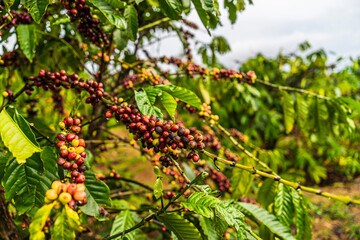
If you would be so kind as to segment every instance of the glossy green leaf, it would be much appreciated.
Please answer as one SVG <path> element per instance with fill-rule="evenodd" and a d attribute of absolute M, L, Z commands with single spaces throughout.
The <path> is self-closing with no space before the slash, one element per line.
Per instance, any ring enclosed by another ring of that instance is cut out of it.
<path fill-rule="evenodd" d="M 163 186 L 162 182 L 160 178 L 157 178 L 154 186 L 154 190 L 153 192 L 156 199 L 158 199 L 162 196 L 163 192 Z"/>
<path fill-rule="evenodd" d="M 264 209 L 255 205 L 248 203 L 244 203 L 241 202 L 234 204 L 234 207 L 238 209 L 248 217 L 262 223 L 263 224 L 271 230 L 271 232 L 278 236 L 280 239 L 289 240 L 295 240 L 295 239 L 291 233 L 291 230 L 280 222 L 275 216 Z"/>
<path fill-rule="evenodd" d="M 45 13 L 47 8 L 49 4 L 49 1 L 47 0 L 24 0 L 24 5 L 28 10 L 28 11 L 31 15 L 35 21 L 35 22 L 39 23 L 41 19 Z M 19 26 L 23 26 L 25 25 L 21 25 Z"/>
<path fill-rule="evenodd" d="M 110 190 L 106 184 L 100 180 L 97 180 L 95 174 L 89 171 L 85 171 L 85 174 L 86 180 L 84 183 L 86 187 L 86 195 L 88 202 L 87 204 L 81 207 L 81 209 L 85 214 L 96 217 L 97 219 L 104 220 L 104 216 L 100 214 L 99 207 L 104 205 L 111 206 L 110 195 Z"/>
<path fill-rule="evenodd" d="M 216 231 L 211 224 L 212 223 L 211 220 L 202 216 L 199 216 L 199 221 L 202 231 L 207 238 L 207 239 L 216 240 L 220 239 L 220 237 L 218 236 Z"/>
<path fill-rule="evenodd" d="M 20 195 L 30 190 L 31 187 L 37 185 L 38 182 L 44 170 L 43 168 L 43 164 L 40 158 L 39 154 L 35 154 L 24 164 L 20 164 L 14 159 L 11 160 L 5 170 L 5 174 L 3 180 L 5 191 L 5 198 L 8 200 L 12 199 L 16 195 L 14 194 Z"/>
<path fill-rule="evenodd" d="M 158 220 L 162 222 L 166 227 L 167 229 L 171 231 L 176 235 L 179 240 L 200 240 L 202 239 L 200 234 L 197 228 L 190 222 L 186 219 L 182 218 L 180 215 L 174 214 L 168 214 L 161 216 L 157 216 Z"/>
<path fill-rule="evenodd" d="M 36 44 L 35 37 L 35 26 L 33 25 L 20 25 L 16 28 L 18 40 L 20 47 L 24 54 L 31 63 L 35 55 L 35 46 L 36 48 L 35 42 Z"/>
<path fill-rule="evenodd" d="M 292 222 L 293 222 L 294 210 L 292 199 L 290 192 L 290 191 L 287 186 L 281 183 L 279 183 L 274 201 L 274 210 L 275 214 L 282 223 L 287 226 L 291 226 Z"/>
<path fill-rule="evenodd" d="M 64 205 L 60 214 L 56 219 L 55 221 L 53 230 L 52 235 L 52 239 L 55 240 L 70 240 L 75 239 L 76 235 L 75 232 L 76 230 L 80 230 L 80 220 L 78 215 L 76 211 L 72 210 L 68 205 Z"/>
<path fill-rule="evenodd" d="M 175 99 L 168 93 L 164 91 L 160 93 L 160 99 L 162 103 L 162 104 L 167 112 L 168 112 L 169 116 L 173 119 L 173 121 L 175 120 L 174 117 L 177 106 L 177 103 Z"/>
<path fill-rule="evenodd" d="M 254 178 L 254 175 L 247 171 L 238 168 L 234 168 L 232 172 L 231 180 L 232 196 L 234 199 L 239 198 L 243 195 L 246 195 L 248 191 L 249 191 Z M 242 164 L 247 164 L 247 165 L 251 164 L 251 160 L 248 158 L 243 158 L 244 163 Z"/>
<path fill-rule="evenodd" d="M 31 142 L 20 128 L 9 115 L 5 108 L 0 114 L 0 132 L 1 138 L 5 145 L 13 155 L 17 159 L 18 163 L 25 163 L 27 158 L 31 157 L 35 152 L 41 152 L 42 150 Z"/>
<path fill-rule="evenodd" d="M 196 192 L 192 194 L 191 194 L 187 201 L 181 203 L 184 208 L 188 208 L 190 211 L 194 211 L 198 214 L 204 216 L 208 218 L 212 218 L 213 216 L 213 210 L 219 202 L 220 200 L 203 192 Z"/>
<path fill-rule="evenodd" d="M 141 113 L 145 115 L 153 115 L 162 118 L 163 116 L 160 109 L 152 104 L 156 103 L 155 102 L 156 96 L 161 92 L 159 91 L 155 91 L 151 90 L 150 92 L 149 88 L 144 88 L 144 91 L 135 91 L 135 99 L 138 107 Z"/>
<path fill-rule="evenodd" d="M 9 161 L 11 160 L 12 156 L 10 152 L 5 153 L 7 154 L 1 155 L 0 156 L 0 183 L 5 173 L 5 169 Z"/>
<path fill-rule="evenodd" d="M 172 19 L 177 20 L 181 19 L 181 17 L 180 15 L 182 11 L 182 5 L 180 0 L 159 0 L 159 3 L 161 11 L 168 17 Z"/>
<path fill-rule="evenodd" d="M 307 209 L 304 203 L 304 201 L 302 197 L 296 190 L 292 189 L 291 190 L 291 194 L 293 202 L 295 209 L 296 217 L 295 221 L 296 225 L 296 239 L 300 240 L 304 239 L 308 239 L 311 240 L 312 238 L 312 226 Z"/>
<path fill-rule="evenodd" d="M 126 29 L 126 22 L 123 16 L 116 10 L 115 10 L 113 6 L 106 1 L 108 0 L 89 0 L 90 3 L 100 10 L 109 21 L 110 23 L 120 29 Z"/>
<path fill-rule="evenodd" d="M 156 88 L 160 89 L 163 91 L 168 93 L 172 96 L 180 100 L 181 101 L 186 103 L 200 110 L 201 108 L 201 101 L 195 93 L 188 89 L 177 86 L 171 85 L 157 85 Z"/>
<path fill-rule="evenodd" d="M 266 208 L 272 203 L 275 196 L 278 183 L 276 182 L 272 179 L 266 179 L 262 184 L 259 191 L 257 195 L 257 202 L 265 208 Z"/>
<path fill-rule="evenodd" d="M 29 227 L 30 236 L 30 240 L 41 240 L 45 239 L 45 235 L 43 231 L 42 230 L 46 222 L 46 220 L 49 216 L 54 204 L 53 203 L 42 206 L 39 210 L 38 210 L 33 218 Z"/>
<path fill-rule="evenodd" d="M 294 125 L 295 120 L 295 116 L 294 103 L 291 96 L 285 91 L 282 92 L 283 100 L 282 98 L 283 108 L 284 120 L 285 130 L 288 135 L 292 130 Z"/>
<path fill-rule="evenodd" d="M 130 5 L 126 7 L 124 14 L 127 24 L 127 31 L 129 38 L 133 41 L 135 41 L 137 38 L 138 24 L 138 15 L 136 10 L 134 6 L 132 5 Z"/>
<path fill-rule="evenodd" d="M 296 104 L 295 106 L 296 110 L 296 114 L 297 118 L 296 119 L 298 125 L 299 123 L 300 128 L 303 129 L 306 127 L 308 112 L 308 105 L 306 101 L 301 94 L 297 93 L 296 94 Z"/>
<path fill-rule="evenodd" d="M 114 221 L 112 227 L 111 231 L 110 236 L 121 233 L 122 232 L 128 229 L 129 229 L 135 225 L 134 219 L 132 214 L 129 210 L 125 210 L 123 211 L 122 211 L 116 216 Z M 135 231 L 132 231 L 123 236 L 126 236 L 124 237 L 130 240 L 137 239 L 135 238 L 136 236 Z M 121 236 L 113 239 L 118 240 L 122 239 L 122 237 Z"/>

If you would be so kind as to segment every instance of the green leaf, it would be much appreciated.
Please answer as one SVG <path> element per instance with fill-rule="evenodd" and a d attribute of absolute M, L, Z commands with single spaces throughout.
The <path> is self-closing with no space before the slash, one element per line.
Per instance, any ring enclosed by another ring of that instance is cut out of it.
<path fill-rule="evenodd" d="M 214 228 L 218 235 L 218 236 L 223 237 L 223 236 L 225 232 L 228 228 L 228 224 L 227 223 L 221 215 L 221 214 L 215 212 L 214 217 L 212 224 L 213 228 Z"/>
<path fill-rule="evenodd" d="M 262 184 L 259 191 L 257 195 L 257 202 L 265 208 L 266 208 L 272 203 L 276 193 L 277 185 L 279 184 L 272 179 L 266 179 Z"/>
<path fill-rule="evenodd" d="M 282 223 L 287 226 L 291 226 L 292 222 L 293 222 L 294 212 L 292 198 L 289 191 L 288 187 L 281 183 L 279 183 L 276 196 L 275 195 L 274 204 L 274 208 L 275 214 Z"/>
<path fill-rule="evenodd" d="M 325 105 L 322 101 L 317 98 L 316 98 L 314 103 L 313 106 L 313 110 L 311 114 L 313 115 L 314 121 L 314 126 L 316 129 L 319 136 L 319 139 L 324 139 L 325 134 L 326 136 L 327 128 L 327 120 L 328 114 L 327 109 Z"/>
<path fill-rule="evenodd" d="M 0 183 L 5 173 L 5 169 L 7 165 L 10 160 L 11 157 L 12 159 L 12 156 L 10 152 L 5 153 L 7 154 L 1 155 L 0 156 Z"/>
<path fill-rule="evenodd" d="M 192 223 L 187 220 L 176 214 L 168 214 L 161 216 L 157 216 L 158 220 L 162 222 L 165 226 L 177 236 L 179 240 L 200 240 L 202 239 L 200 234 L 198 230 Z"/>
<path fill-rule="evenodd" d="M 163 186 L 162 182 L 160 178 L 157 178 L 154 186 L 154 190 L 153 192 L 156 199 L 158 199 L 162 196 L 163 192 Z"/>
<path fill-rule="evenodd" d="M 24 5 L 35 21 L 35 22 L 39 23 L 44 14 L 45 14 L 47 6 L 49 5 L 49 0 L 24 0 Z M 22 26 L 27 26 L 25 25 L 19 25 Z"/>
<path fill-rule="evenodd" d="M 17 33 L 18 41 L 20 45 L 20 47 L 24 54 L 31 63 L 35 55 L 35 46 L 36 48 L 35 39 L 35 26 L 33 25 L 18 25 L 16 29 Z"/>
<path fill-rule="evenodd" d="M 132 5 L 130 5 L 126 7 L 124 14 L 127 24 L 127 31 L 129 38 L 133 41 L 135 41 L 137 38 L 138 26 L 138 15 L 136 10 L 134 6 Z"/>
<path fill-rule="evenodd" d="M 41 152 L 42 150 L 31 142 L 20 128 L 9 115 L 4 108 L 0 114 L 0 133 L 2 140 L 4 144 L 18 161 L 18 163 L 25 163 L 27 158 L 31 157 L 35 152 Z"/>
<path fill-rule="evenodd" d="M 177 0 L 159 0 L 159 3 L 161 11 L 168 17 L 172 19 L 177 20 L 181 19 L 180 13 L 181 15 L 182 11 L 182 6 L 181 1 Z"/>
<path fill-rule="evenodd" d="M 235 208 L 237 208 L 238 209 L 248 217 L 254 220 L 256 220 L 260 222 L 270 229 L 272 233 L 273 233 L 279 237 L 279 238 L 287 240 L 292 240 L 296 239 L 292 236 L 290 228 L 287 227 L 280 222 L 275 216 L 264 209 L 255 205 L 248 203 L 239 203 L 233 204 Z"/>
<path fill-rule="evenodd" d="M 204 9 L 200 0 L 191 0 L 194 5 L 199 17 L 201 21 L 205 27 L 207 30 L 209 26 L 209 16 L 205 9 Z"/>
<path fill-rule="evenodd" d="M 119 215 L 116 216 L 114 221 L 112 227 L 111 231 L 110 236 L 121 233 L 122 232 L 128 229 L 129 229 L 135 225 L 134 219 L 132 214 L 129 210 L 125 210 L 120 212 Z M 128 233 L 124 236 L 128 239 L 131 240 L 135 239 L 135 235 L 136 236 L 134 231 Z M 123 238 L 121 236 L 116 238 L 115 239 L 115 240 L 119 240 Z"/>
<path fill-rule="evenodd" d="M 177 106 L 177 102 L 176 101 L 171 95 L 166 92 L 162 91 L 160 95 L 160 99 L 164 107 L 168 113 L 169 115 L 173 120 L 174 122 L 175 118 L 174 117 Z"/>
<path fill-rule="evenodd" d="M 156 88 L 160 89 L 163 91 L 168 93 L 172 96 L 180 100 L 181 101 L 186 103 L 200 110 L 202 104 L 200 100 L 196 94 L 190 90 L 178 86 L 170 85 L 157 85 Z"/>
<path fill-rule="evenodd" d="M 104 219 L 103 215 L 100 214 L 99 208 L 102 204 L 103 205 L 111 206 L 110 195 L 110 190 L 106 184 L 100 180 L 97 180 L 95 174 L 89 171 L 85 171 L 85 174 L 86 180 L 84 183 L 86 187 L 86 195 L 88 202 L 87 204 L 81 207 L 81 209 L 85 214 L 96 217 L 98 219 L 102 220 Z"/>
<path fill-rule="evenodd" d="M 154 115 L 154 116 L 162 118 L 163 116 L 160 109 L 157 107 L 153 105 L 155 101 L 156 97 L 160 91 L 155 95 L 156 91 L 152 91 L 146 90 L 150 88 L 144 88 L 144 91 L 139 91 L 141 92 L 135 91 L 135 99 L 141 113 L 145 115 Z"/>
<path fill-rule="evenodd" d="M 292 97 L 285 91 L 282 92 L 283 100 L 282 98 L 283 106 L 284 121 L 285 129 L 286 133 L 288 134 L 292 131 L 294 124 L 295 120 L 295 116 L 294 103 Z"/>
<path fill-rule="evenodd" d="M 120 29 L 126 29 L 126 23 L 124 17 L 109 4 L 107 0 L 89 0 L 90 3 L 100 10 L 109 21 L 111 24 Z"/>
<path fill-rule="evenodd" d="M 17 212 L 18 215 L 22 215 L 23 214 L 33 207 L 35 205 L 36 187 L 31 187 L 30 190 L 17 197 L 15 204 L 15 205 Z"/>
<path fill-rule="evenodd" d="M 300 240 L 304 239 L 308 239 L 311 240 L 312 238 L 312 226 L 311 222 L 309 218 L 308 212 L 303 199 L 300 195 L 295 189 L 291 189 L 291 194 L 294 206 L 295 206 L 296 220 L 295 218 L 296 228 L 296 239 Z"/>
<path fill-rule="evenodd" d="M 80 230 L 80 220 L 78 214 L 67 205 L 65 205 L 62 209 L 61 213 L 56 219 L 53 230 L 52 235 L 52 239 L 55 240 L 68 240 L 75 239 L 76 235 L 75 234 L 75 230 Z"/>
<path fill-rule="evenodd" d="M 36 140 L 35 135 L 32 131 L 30 127 L 30 124 L 25 120 L 23 116 L 19 114 L 17 110 L 16 109 L 13 117 L 14 121 L 18 124 L 20 128 L 24 133 L 29 140 L 35 145 L 38 147 L 39 147 L 39 143 Z"/>
<path fill-rule="evenodd" d="M 104 0 L 114 8 L 117 9 L 115 8 L 121 9 L 125 8 L 127 5 L 127 3 L 122 1 L 116 0 Z"/>
<path fill-rule="evenodd" d="M 213 216 L 213 211 L 212 209 L 216 207 L 220 200 L 203 192 L 195 192 L 188 198 L 186 202 L 181 203 L 184 208 L 188 208 L 190 211 L 194 211 L 198 214 L 208 218 L 212 218 Z"/>
<path fill-rule="evenodd" d="M 41 240 L 45 239 L 45 235 L 43 231 L 42 230 L 46 222 L 46 220 L 49 216 L 54 204 L 52 203 L 50 204 L 45 205 L 38 210 L 33 218 L 31 223 L 29 227 L 30 236 L 30 240 Z"/>
<path fill-rule="evenodd" d="M 29 158 L 25 164 L 18 164 L 16 160 L 14 159 L 11 160 L 6 168 L 5 173 L 3 180 L 5 191 L 5 198 L 8 200 L 12 199 L 16 194 L 20 195 L 30 190 L 31 187 L 37 184 L 41 176 L 40 174 L 44 171 L 42 162 L 38 153 Z"/>
<path fill-rule="evenodd" d="M 211 220 L 202 216 L 199 216 L 199 221 L 202 231 L 206 237 L 210 240 L 217 240 L 221 238 L 218 236 L 216 231 L 211 224 Z"/>
<path fill-rule="evenodd" d="M 254 177 L 254 175 L 247 171 L 238 168 L 234 168 L 232 173 L 231 182 L 232 196 L 234 199 L 239 198 L 243 195 L 245 195 L 249 190 L 253 181 Z M 248 164 L 247 165 L 251 164 L 251 160 L 248 158 L 243 158 L 244 162 L 244 164 Z"/>
<path fill-rule="evenodd" d="M 235 227 L 238 232 L 240 228 L 244 226 L 244 214 L 238 209 L 233 206 L 233 201 L 229 200 L 225 200 L 227 201 L 220 201 L 216 208 L 217 213 L 219 213 L 229 226 L 234 227 Z"/>
<path fill-rule="evenodd" d="M 307 123 L 308 109 L 308 105 L 307 103 L 301 94 L 297 93 L 296 94 L 296 106 L 295 104 L 296 110 L 296 114 L 297 118 L 296 119 L 301 129 L 303 129 L 305 128 Z"/>

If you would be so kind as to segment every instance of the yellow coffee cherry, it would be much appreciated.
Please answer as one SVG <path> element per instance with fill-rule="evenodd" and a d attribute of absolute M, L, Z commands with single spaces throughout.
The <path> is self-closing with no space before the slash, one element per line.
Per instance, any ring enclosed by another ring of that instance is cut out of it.
<path fill-rule="evenodd" d="M 58 197 L 57 191 L 53 189 L 48 189 L 50 190 L 47 190 L 46 194 L 46 198 L 50 200 L 51 201 L 56 200 Z"/>

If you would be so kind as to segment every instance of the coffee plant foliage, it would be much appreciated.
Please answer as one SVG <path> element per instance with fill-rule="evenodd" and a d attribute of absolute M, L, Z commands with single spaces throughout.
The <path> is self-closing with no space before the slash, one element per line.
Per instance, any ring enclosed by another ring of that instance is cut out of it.
<path fill-rule="evenodd" d="M 360 59 L 329 61 L 325 50 L 313 50 L 308 42 L 303 43 L 292 53 L 280 53 L 273 59 L 259 54 L 241 63 L 237 69 L 226 69 L 220 57 L 231 50 L 231 46 L 223 36 L 212 36 L 209 44 L 195 38 L 197 32 L 205 29 L 209 34 L 220 25 L 220 12 L 228 12 L 229 19 L 222 18 L 222 24 L 235 23 L 238 15 L 253 1 L 225 1 L 221 4 L 212 0 L 147 0 L 123 1 L 105 0 L 17 1 L 1 0 L 0 37 L 3 50 L 0 59 L 0 179 L 1 239 L 215 239 L 312 239 L 312 215 L 314 207 L 304 193 L 315 194 L 346 204 L 360 205 L 360 201 L 349 196 L 338 196 L 307 185 L 322 185 L 336 181 L 351 181 L 360 173 L 359 136 L 359 119 Z M 153 56 L 145 49 L 162 40 L 164 33 L 177 36 L 178 47 L 184 50 L 180 56 Z M 203 25 L 199 26 L 186 19 L 194 11 Z"/>

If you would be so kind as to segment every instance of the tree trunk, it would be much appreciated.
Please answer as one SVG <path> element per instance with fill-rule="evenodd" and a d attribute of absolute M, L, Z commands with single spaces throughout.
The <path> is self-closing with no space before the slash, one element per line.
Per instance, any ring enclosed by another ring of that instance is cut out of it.
<path fill-rule="evenodd" d="M 0 192 L 0 239 L 3 240 L 21 240 L 22 238 L 19 233 L 9 213 L 3 192 Z"/>

